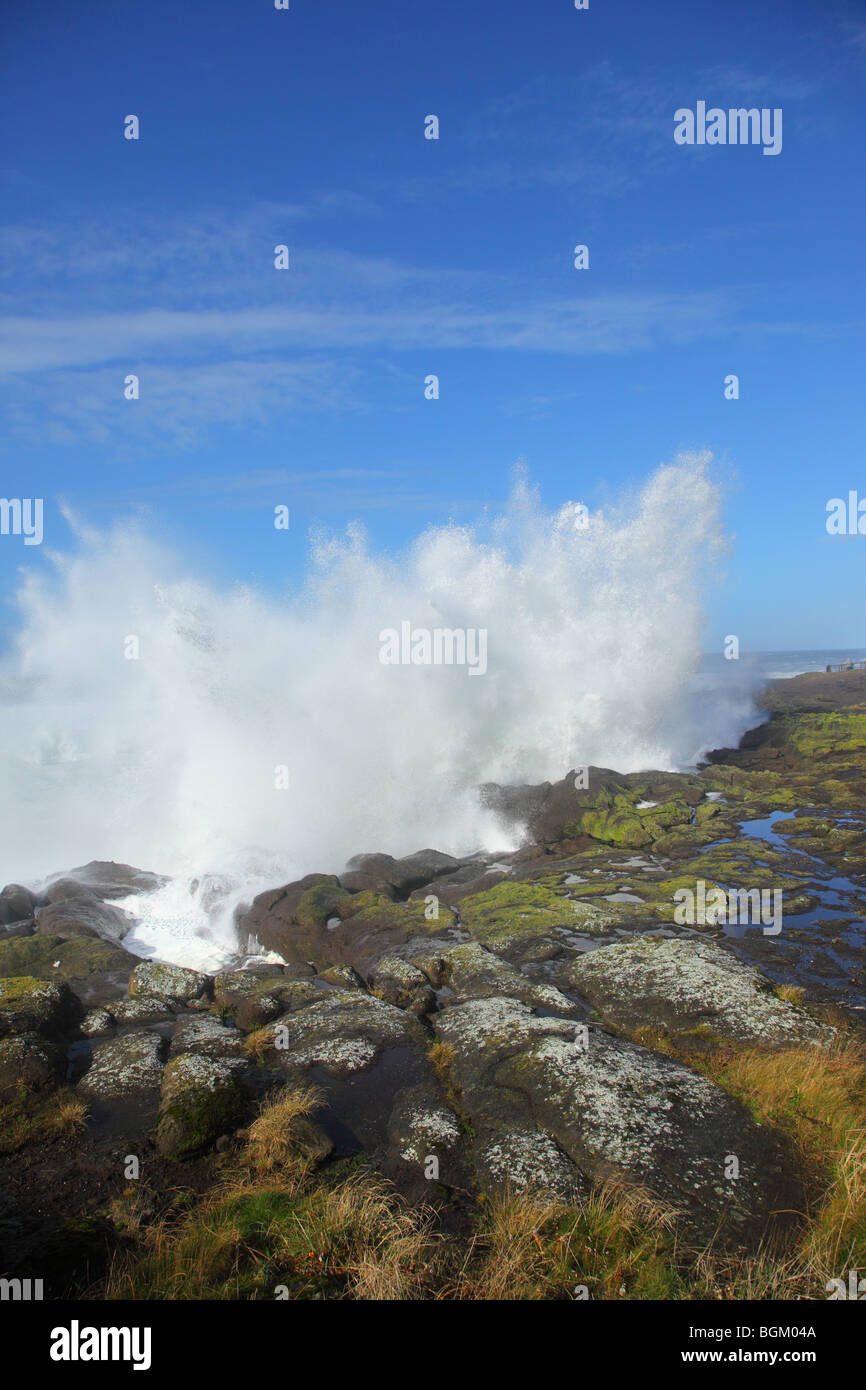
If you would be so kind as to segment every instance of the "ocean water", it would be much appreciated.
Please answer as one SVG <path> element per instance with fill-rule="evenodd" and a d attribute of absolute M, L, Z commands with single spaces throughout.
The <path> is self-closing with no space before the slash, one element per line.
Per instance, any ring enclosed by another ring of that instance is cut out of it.
<path fill-rule="evenodd" d="M 240 586 L 229 592 L 214 590 L 138 526 L 81 532 L 75 551 L 31 571 L 18 592 L 14 631 L 0 667 L 0 738 L 7 785 L 0 812 L 0 879 L 32 884 L 91 859 L 113 859 L 174 876 L 158 896 L 128 904 L 148 920 L 129 944 L 168 958 L 214 962 L 234 947 L 233 907 L 258 891 L 314 870 L 339 873 L 352 853 L 379 849 L 398 855 L 429 845 L 453 853 L 509 851 L 516 842 L 478 801 L 479 783 L 555 781 L 571 767 L 592 764 L 629 770 L 689 767 L 709 748 L 733 744 L 758 716 L 756 693 L 766 677 L 822 667 L 824 653 L 769 653 L 730 662 L 702 656 L 705 597 L 724 552 L 719 496 L 705 456 L 689 456 L 658 469 L 640 491 L 586 521 L 576 501 L 546 512 L 526 482 L 519 482 L 505 511 L 475 526 L 431 526 L 394 556 L 372 552 L 359 528 L 311 545 L 306 583 L 277 598 Z M 381 633 L 408 621 L 413 628 L 485 630 L 488 670 L 474 679 L 465 665 L 383 665 Z M 137 637 L 138 655 L 130 659 L 128 637 Z"/>

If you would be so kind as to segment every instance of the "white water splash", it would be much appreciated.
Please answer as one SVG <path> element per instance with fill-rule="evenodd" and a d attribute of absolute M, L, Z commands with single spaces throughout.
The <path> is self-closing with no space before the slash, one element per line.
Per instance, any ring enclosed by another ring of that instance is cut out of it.
<path fill-rule="evenodd" d="M 121 525 L 106 535 L 81 530 L 78 550 L 26 581 L 18 597 L 20 624 L 14 648 L 3 664 L 3 760 L 8 779 L 0 826 L 4 880 L 30 881 L 93 858 L 116 859 L 180 877 L 193 909 L 188 928 L 228 942 L 225 901 L 313 870 L 340 872 L 351 853 L 376 849 L 400 855 L 428 845 L 455 853 L 513 848 L 514 841 L 477 801 L 479 783 L 555 781 L 573 766 L 594 764 L 626 770 L 688 766 L 706 749 L 735 741 L 754 710 L 744 692 L 693 688 L 702 646 L 702 592 L 720 548 L 719 499 L 706 456 L 690 456 L 657 470 L 640 493 L 614 512 L 592 514 L 585 530 L 573 503 L 548 514 L 521 481 L 506 512 L 477 526 L 428 528 L 398 557 L 370 554 L 360 529 L 314 545 L 305 589 L 281 602 L 244 588 L 221 593 L 186 575 L 141 528 Z M 414 626 L 488 629 L 488 672 L 470 680 L 464 667 L 384 666 L 379 661 L 379 632 L 405 620 Z M 209 871 L 229 877 L 220 925 L 185 884 Z M 140 637 L 140 660 L 124 660 L 123 643 L 129 633 Z M 190 903 L 155 903 L 180 922 Z M 289 790 L 275 789 L 276 766 L 289 770 Z"/>

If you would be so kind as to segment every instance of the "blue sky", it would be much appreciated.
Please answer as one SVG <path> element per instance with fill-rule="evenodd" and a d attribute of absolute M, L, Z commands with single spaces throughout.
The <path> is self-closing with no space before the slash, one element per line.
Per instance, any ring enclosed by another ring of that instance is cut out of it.
<path fill-rule="evenodd" d="M 710 599 L 707 649 L 736 632 L 745 649 L 866 646 L 862 591 L 866 538 L 826 535 L 826 500 L 866 489 L 863 370 L 866 5 L 839 0 L 754 0 L 696 7 L 692 0 L 595 0 L 581 13 L 567 0 L 443 0 L 431 7 L 405 1 L 293 0 L 287 13 L 262 0 L 7 3 L 0 19 L 3 223 L 0 232 L 0 425 L 4 496 L 44 496 L 46 549 L 74 544 L 58 509 L 62 501 L 95 525 L 138 514 L 212 579 L 277 589 L 301 576 L 309 528 L 362 518 L 376 546 L 399 547 L 428 522 L 468 521 L 506 496 L 513 464 L 521 458 L 551 507 L 573 498 L 598 507 L 683 449 L 712 449 L 726 492 L 726 523 L 735 540 L 724 588 Z M 783 152 L 769 158 L 757 147 L 677 147 L 674 110 L 697 104 L 783 108 Z M 8 598 L 21 566 L 45 564 L 39 549 L 0 538 L 0 589 Z M 275 504 L 291 507 L 291 536 L 273 533 Z M 141 400 L 123 400 L 123 378 L 140 375 Z M 273 269 L 275 244 L 291 247 L 291 270 Z M 590 269 L 573 269 L 574 244 L 590 246 Z M 124 116 L 140 116 L 140 140 L 123 139 Z M 740 376 L 740 400 L 723 399 L 726 374 Z M 424 400 L 427 374 L 440 376 L 440 400 Z M 440 119 L 439 141 L 423 139 L 425 115 Z"/>

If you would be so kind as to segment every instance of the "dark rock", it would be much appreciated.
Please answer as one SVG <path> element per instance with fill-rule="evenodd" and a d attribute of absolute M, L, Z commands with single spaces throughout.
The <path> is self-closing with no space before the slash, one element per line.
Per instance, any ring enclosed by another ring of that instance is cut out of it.
<path fill-rule="evenodd" d="M 0 1098 L 7 1099 L 13 1095 L 21 1088 L 29 1092 L 52 1089 L 64 1080 L 66 1071 L 66 1057 L 62 1048 L 35 1034 L 26 1034 L 16 1037 L 10 1037 L 0 1040 Z"/>
<path fill-rule="evenodd" d="M 18 937 L 27 937 L 33 935 L 35 931 L 35 923 L 33 919 L 20 920 L 0 926 L 0 941 Z"/>
<path fill-rule="evenodd" d="M 24 938 L 0 941 L 0 978 L 25 975 L 52 982 L 64 980 L 70 983 L 81 1000 L 92 1005 L 101 1004 L 126 993 L 130 964 L 134 959 L 121 947 L 97 938 L 75 937 L 65 940 L 58 937 L 37 934 Z"/>
<path fill-rule="evenodd" d="M 80 1003 L 65 982 L 49 983 L 30 977 L 8 977 L 0 979 L 0 1037 L 17 1034 L 36 1033 L 43 1037 L 56 1038 L 69 1033 L 83 1013 Z"/>
<path fill-rule="evenodd" d="M 96 936 L 108 941 L 119 942 L 133 928 L 134 920 L 131 915 L 104 902 L 83 886 L 74 895 L 53 900 L 38 910 L 36 918 L 36 933 L 65 938 L 80 936 Z"/>
<path fill-rule="evenodd" d="M 168 1062 L 163 1075 L 156 1138 L 157 1147 L 164 1156 L 174 1160 L 184 1158 L 212 1147 L 221 1136 L 235 1130 L 244 1122 L 245 1092 L 235 1064 L 192 1052 L 186 1052 Z"/>
<path fill-rule="evenodd" d="M 70 870 L 62 876 L 57 876 L 50 880 L 46 893 L 48 901 L 58 901 L 55 890 L 59 884 L 67 885 L 72 883 L 84 886 L 101 899 L 115 899 L 155 891 L 170 881 L 166 876 L 137 869 L 132 866 L 112 861 L 92 861 L 88 864 Z"/>
<path fill-rule="evenodd" d="M 8 925 L 15 924 L 33 917 L 36 900 L 35 896 L 29 889 L 17 884 L 7 884 L 0 893 L 0 925 Z"/>

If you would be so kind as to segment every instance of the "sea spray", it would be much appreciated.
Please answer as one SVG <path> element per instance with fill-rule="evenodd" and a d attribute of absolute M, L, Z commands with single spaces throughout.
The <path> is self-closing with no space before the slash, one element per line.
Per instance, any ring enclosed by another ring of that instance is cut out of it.
<path fill-rule="evenodd" d="M 515 840 L 480 803 L 475 789 L 483 782 L 532 782 L 560 778 L 570 766 L 603 765 L 624 771 L 689 766 L 705 749 L 734 741 L 754 712 L 745 694 L 691 689 L 702 646 L 702 594 L 720 550 L 719 494 L 704 454 L 659 467 L 639 493 L 614 510 L 589 513 L 578 503 L 547 512 L 522 478 L 503 512 L 471 526 L 430 526 L 399 555 L 372 554 L 360 527 L 313 542 L 307 579 L 297 593 L 278 600 L 243 587 L 219 592 L 184 572 L 140 525 L 120 525 L 105 535 L 80 529 L 77 549 L 33 569 L 19 593 L 16 641 L 4 661 L 2 867 L 4 879 L 33 880 L 93 858 L 119 859 L 189 880 L 214 871 L 229 876 L 230 897 L 313 870 L 339 871 L 350 854 L 375 848 L 399 855 L 427 845 L 455 853 L 513 848 Z M 486 631 L 486 671 L 473 681 L 458 664 L 382 664 L 379 635 L 404 623 L 414 628 Z M 194 887 L 193 915 L 204 921 Z M 219 936 L 231 934 L 224 911 Z"/>

